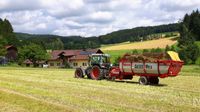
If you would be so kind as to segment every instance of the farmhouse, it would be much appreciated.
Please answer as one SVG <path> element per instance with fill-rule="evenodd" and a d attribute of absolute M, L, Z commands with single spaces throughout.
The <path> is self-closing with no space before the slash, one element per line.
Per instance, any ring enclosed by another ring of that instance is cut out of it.
<path fill-rule="evenodd" d="M 32 61 L 28 59 L 26 59 L 23 63 L 26 67 L 30 67 L 34 66 Z M 46 62 L 44 61 L 36 61 L 36 66 L 39 67 L 43 67 L 45 63 L 46 65 Z"/>
<path fill-rule="evenodd" d="M 55 50 L 51 52 L 51 59 L 48 60 L 48 66 L 51 67 L 56 68 L 67 67 L 65 66 L 73 68 L 82 67 L 87 67 L 88 65 L 88 55 L 96 53 L 100 54 L 104 54 L 103 53 L 100 49 L 89 49 L 87 50 Z"/>

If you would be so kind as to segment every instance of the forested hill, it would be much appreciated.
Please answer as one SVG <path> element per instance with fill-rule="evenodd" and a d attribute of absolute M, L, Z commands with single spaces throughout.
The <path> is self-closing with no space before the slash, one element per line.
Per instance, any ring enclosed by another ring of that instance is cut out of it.
<path fill-rule="evenodd" d="M 163 25 L 155 26 L 141 27 L 137 27 L 135 28 L 122 30 L 110 33 L 110 34 L 103 35 L 99 37 L 101 41 L 101 43 L 106 44 L 121 43 L 121 42 L 132 41 L 132 42 L 136 41 L 140 41 L 142 37 L 143 40 L 148 40 L 148 35 L 153 34 L 159 33 L 170 32 L 179 31 L 179 25 L 178 23 L 174 23 L 174 24 Z"/>
<path fill-rule="evenodd" d="M 98 36 L 100 37 L 91 37 L 89 38 L 77 36 L 66 36 L 66 37 L 54 35 L 40 35 L 20 33 L 15 33 L 16 36 L 19 40 L 27 42 L 41 43 L 46 49 L 63 49 L 61 48 L 68 49 L 79 49 L 92 48 L 96 48 L 100 47 L 101 44 L 111 44 L 124 42 L 129 41 L 140 41 L 142 37 L 143 40 L 148 40 L 150 34 L 153 34 L 167 32 L 171 32 L 178 31 L 179 29 L 179 24 L 177 23 L 173 23 L 175 24 L 161 25 L 157 26 L 141 27 L 137 27 L 135 28 L 122 30 L 113 32 L 109 34 Z"/>
<path fill-rule="evenodd" d="M 46 49 L 58 50 L 61 49 L 77 49 L 92 48 L 96 48 L 100 47 L 100 42 L 99 44 L 98 38 L 95 37 L 87 38 L 79 36 L 66 36 L 48 35 L 39 35 L 33 34 L 19 33 L 15 33 L 17 39 L 18 39 L 24 44 L 28 44 L 33 43 L 40 44 L 42 46 Z"/>

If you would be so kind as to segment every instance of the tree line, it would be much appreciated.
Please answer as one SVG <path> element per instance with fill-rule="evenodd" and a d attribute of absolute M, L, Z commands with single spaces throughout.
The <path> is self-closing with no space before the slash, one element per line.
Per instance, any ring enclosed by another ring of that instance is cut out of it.
<path fill-rule="evenodd" d="M 100 48 L 102 44 L 112 44 L 124 42 L 129 41 L 133 42 L 137 41 L 154 39 L 159 38 L 160 38 L 160 36 L 155 34 L 166 32 L 173 32 L 178 31 L 179 25 L 180 24 L 176 23 L 174 24 L 163 25 L 155 26 L 143 27 L 139 27 L 131 29 L 122 30 L 111 33 L 106 35 L 102 35 L 97 37 L 87 37 L 89 38 L 78 36 L 67 36 L 65 37 L 53 35 L 33 35 L 29 34 L 17 33 L 15 34 L 18 39 L 22 41 L 29 42 L 33 42 L 39 44 L 41 44 L 44 48 L 49 49 L 74 49 L 81 49 L 96 48 Z"/>
<path fill-rule="evenodd" d="M 9 44 L 16 45 L 16 47 L 19 42 L 18 39 L 17 40 L 14 36 L 15 34 L 13 32 L 13 28 L 10 22 L 6 19 L 2 20 L 0 17 L 0 56 L 3 55 L 5 55 L 6 52 L 4 47 Z"/>
<path fill-rule="evenodd" d="M 180 38 L 178 40 L 178 51 L 180 56 L 183 61 L 184 59 L 185 64 L 191 64 L 200 63 L 196 61 L 200 61 L 200 49 L 196 43 L 196 41 L 199 41 L 200 39 L 200 14 L 198 10 L 195 10 L 197 11 L 194 11 L 190 14 L 186 14 L 183 19 L 183 20 L 180 25 L 180 31 L 179 29 L 180 34 Z"/>
<path fill-rule="evenodd" d="M 149 40 L 151 37 L 151 39 L 155 38 L 151 36 L 148 35 L 154 34 L 168 32 L 174 32 L 179 30 L 179 23 L 175 23 L 173 24 L 164 25 L 154 26 L 142 27 L 138 27 L 131 29 L 122 30 L 110 33 L 111 34 L 103 35 L 98 37 L 101 44 L 111 44 L 124 42 L 129 41 L 133 42 L 137 41 L 141 41 L 141 39 L 144 40 Z"/>

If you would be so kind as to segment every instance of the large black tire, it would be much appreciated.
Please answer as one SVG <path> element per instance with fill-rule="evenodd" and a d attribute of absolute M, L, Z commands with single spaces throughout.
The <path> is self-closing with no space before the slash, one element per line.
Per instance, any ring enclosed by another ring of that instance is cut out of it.
<path fill-rule="evenodd" d="M 88 67 L 85 71 L 85 75 L 86 74 L 88 79 L 91 79 L 91 73 L 92 67 Z"/>
<path fill-rule="evenodd" d="M 93 66 L 90 74 L 92 79 L 95 80 L 100 80 L 104 78 L 103 74 L 102 70 L 103 71 L 100 67 L 95 65 L 96 66 Z"/>
<path fill-rule="evenodd" d="M 84 78 L 84 74 L 82 69 L 80 68 L 76 68 L 75 72 L 74 76 L 75 74 L 75 78 Z"/>
<path fill-rule="evenodd" d="M 159 83 L 159 78 L 157 77 L 150 77 L 149 79 L 149 83 L 153 85 L 158 85 Z"/>
<path fill-rule="evenodd" d="M 149 81 L 147 77 L 143 76 L 142 75 L 139 79 L 139 84 L 144 85 L 148 85 L 149 83 Z"/>

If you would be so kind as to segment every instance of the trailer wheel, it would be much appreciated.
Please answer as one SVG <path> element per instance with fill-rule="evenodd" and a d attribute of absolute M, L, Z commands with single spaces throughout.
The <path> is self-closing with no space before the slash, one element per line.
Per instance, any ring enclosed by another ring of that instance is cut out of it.
<path fill-rule="evenodd" d="M 159 78 L 157 77 L 150 77 L 149 80 L 150 84 L 156 85 L 159 84 Z"/>
<path fill-rule="evenodd" d="M 90 74 L 91 74 L 91 78 L 94 80 L 99 80 L 103 79 L 103 75 L 102 71 L 99 66 L 93 66 Z"/>
<path fill-rule="evenodd" d="M 75 73 L 75 78 L 83 78 L 84 76 L 83 72 L 81 68 L 76 68 Z"/>
<path fill-rule="evenodd" d="M 156 77 L 154 83 L 154 84 L 158 85 L 159 83 L 159 79 L 160 78 Z"/>
<path fill-rule="evenodd" d="M 147 85 L 148 83 L 149 82 L 147 77 L 143 76 L 142 75 L 139 79 L 139 84 L 143 85 Z"/>

